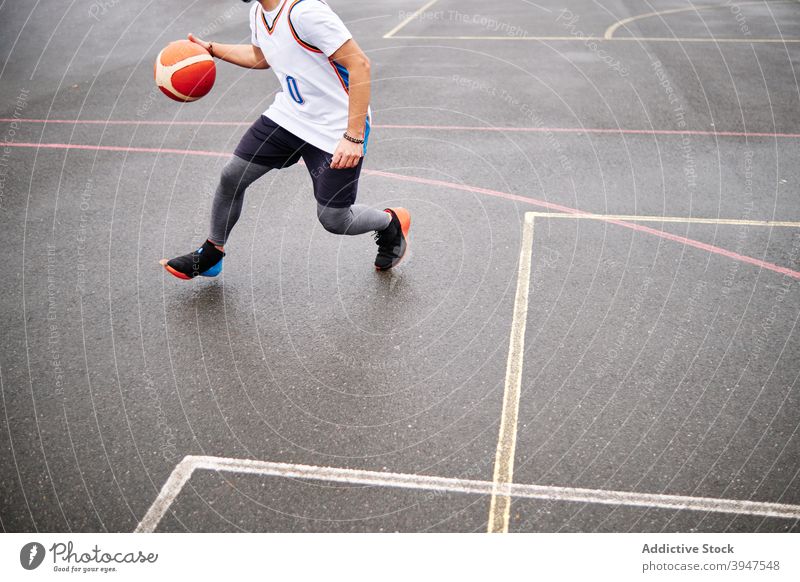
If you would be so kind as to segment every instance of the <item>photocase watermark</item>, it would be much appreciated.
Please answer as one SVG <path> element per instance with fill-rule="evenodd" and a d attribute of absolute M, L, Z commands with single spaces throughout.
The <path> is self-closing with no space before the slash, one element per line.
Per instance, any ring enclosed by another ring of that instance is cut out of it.
<path fill-rule="evenodd" d="M 370 357 L 364 353 L 360 354 L 352 352 L 346 352 L 337 347 L 337 343 L 332 340 L 329 344 L 329 356 L 344 366 L 353 369 L 371 370 L 385 372 L 407 369 L 411 365 L 418 364 L 418 362 L 412 362 L 407 358 L 401 355 L 396 355 L 389 361 Z"/>
<path fill-rule="evenodd" d="M 685 306 L 682 316 L 670 342 L 661 352 L 660 358 L 653 367 L 653 374 L 637 383 L 645 391 L 649 391 L 660 385 L 662 377 L 667 370 L 672 368 L 672 364 L 679 350 L 688 347 L 686 342 L 690 326 L 698 311 L 701 301 L 708 293 L 708 283 L 703 280 L 697 280 L 694 285 L 692 295 L 684 302 Z"/>
<path fill-rule="evenodd" d="M 544 274 L 546 270 L 553 270 L 561 262 L 562 254 L 556 249 L 544 245 L 536 250 L 537 255 L 534 269 L 531 275 L 531 286 L 534 291 L 540 290 L 544 286 L 545 280 Z"/>
<path fill-rule="evenodd" d="M 752 332 L 750 344 L 751 348 L 748 359 L 748 367 L 751 362 L 759 360 L 765 351 L 772 353 L 767 344 L 770 335 L 779 315 L 779 309 L 788 293 L 797 282 L 790 274 L 784 274 L 776 291 L 769 311 L 764 317 L 757 328 Z M 800 235 L 794 234 L 792 241 L 792 245 L 789 251 L 788 264 L 794 265 L 800 257 Z"/>
<path fill-rule="evenodd" d="M 20 550 L 20 565 L 26 570 L 33 570 L 41 566 L 49 553 L 52 559 L 52 570 L 56 572 L 71 573 L 110 573 L 122 570 L 121 565 L 127 566 L 153 564 L 158 561 L 159 554 L 140 550 L 130 551 L 106 551 L 96 544 L 88 550 L 77 549 L 72 540 L 65 543 L 56 542 L 47 549 L 40 543 L 32 542 L 25 544 Z"/>
<path fill-rule="evenodd" d="M 62 266 L 58 261 L 56 245 L 47 244 L 46 248 L 47 262 L 46 272 L 47 292 L 47 341 L 49 358 L 54 374 L 55 395 L 62 395 L 64 387 L 64 370 L 61 358 L 61 337 L 58 319 L 58 312 L 57 297 L 59 293 L 58 283 L 61 279 Z"/>
<path fill-rule="evenodd" d="M 149 373 L 145 371 L 143 378 L 145 391 L 150 399 L 156 411 L 156 426 L 161 436 L 161 441 L 159 449 L 165 461 L 171 461 L 177 456 L 176 437 L 174 432 L 167 419 L 159 393 Z"/>
<path fill-rule="evenodd" d="M 208 218 L 210 214 L 209 209 L 209 196 L 204 196 L 200 201 L 193 214 L 194 218 L 193 240 L 201 240 L 205 241 L 209 231 Z M 201 275 L 200 267 L 202 247 L 199 247 L 192 255 L 192 276 L 195 277 Z M 214 193 L 217 186 L 217 180 L 206 180 L 202 191 Z M 223 177 L 222 180 L 227 179 Z"/>
<path fill-rule="evenodd" d="M 46 553 L 43 545 L 37 542 L 30 542 L 23 546 L 20 552 L 20 565 L 26 570 L 33 570 L 39 567 L 43 561 Z"/>
<path fill-rule="evenodd" d="M 552 130 L 547 128 L 543 120 L 529 103 L 522 101 L 511 94 L 505 89 L 476 80 L 460 76 L 456 74 L 451 79 L 458 87 L 470 90 L 477 90 L 502 101 L 505 107 L 516 110 L 522 118 L 527 119 L 535 127 L 542 130 L 542 134 L 548 147 L 555 153 L 562 170 L 566 173 L 571 173 L 573 169 L 571 161 L 565 149 Z"/>
<path fill-rule="evenodd" d="M 143 100 L 137 107 L 135 114 L 137 118 L 141 118 L 145 117 L 154 103 L 162 93 L 158 86 L 153 86 Z"/>
<path fill-rule="evenodd" d="M 457 22 L 463 24 L 471 24 L 479 26 L 491 32 L 511 37 L 522 37 L 529 36 L 528 31 L 510 23 L 498 20 L 482 14 L 474 13 L 470 14 L 461 12 L 457 10 L 442 10 L 438 11 L 426 11 L 418 14 L 404 11 L 400 11 L 398 15 L 402 21 L 412 16 L 414 21 L 442 21 Z"/>
<path fill-rule="evenodd" d="M 16 98 L 14 111 L 12 115 L 13 119 L 5 133 L 2 141 L 6 144 L 11 144 L 15 142 L 17 130 L 19 129 L 19 119 L 22 117 L 23 111 L 27 106 L 27 102 L 30 95 L 30 90 L 22 88 Z M 5 145 L 0 156 L 0 209 L 2 209 L 5 195 L 6 181 L 9 174 L 11 153 L 13 149 L 11 145 Z"/>
<path fill-rule="evenodd" d="M 481 480 L 486 477 L 486 470 L 476 465 L 470 465 L 467 468 L 460 472 L 457 478 L 463 480 Z M 439 498 L 453 495 L 453 492 L 443 489 L 432 489 L 420 494 L 420 500 L 417 505 L 431 502 Z"/>
<path fill-rule="evenodd" d="M 89 6 L 88 15 L 97 22 L 100 22 L 102 17 L 106 15 L 111 9 L 120 4 L 122 0 L 97 0 Z"/>
<path fill-rule="evenodd" d="M 75 238 L 75 270 L 77 275 L 76 290 L 82 296 L 85 292 L 86 273 L 88 272 L 87 255 L 88 214 L 91 199 L 94 188 L 94 179 L 90 176 L 86 182 L 85 186 L 80 198 L 79 207 L 80 212 L 78 228 Z"/>
<path fill-rule="evenodd" d="M 660 85 L 664 90 L 670 105 L 672 105 L 672 109 L 678 129 L 683 131 L 681 135 L 680 146 L 681 152 L 684 162 L 683 171 L 687 187 L 692 191 L 697 185 L 697 175 L 693 144 L 690 134 L 686 132 L 687 126 L 685 115 L 685 110 L 682 101 L 674 89 L 670 80 L 662 64 L 658 59 L 651 62 L 651 66 L 658 80 Z"/>
<path fill-rule="evenodd" d="M 629 305 L 624 323 L 618 327 L 615 338 L 609 345 L 607 349 L 605 358 L 595 372 L 594 376 L 598 379 L 604 377 L 613 364 L 617 361 L 631 338 L 631 334 L 636 325 L 640 320 L 643 304 L 649 290 L 655 281 L 651 276 L 647 275 L 642 280 L 642 282 Z"/>
<path fill-rule="evenodd" d="M 753 194 L 753 163 L 754 153 L 751 149 L 744 152 L 744 171 L 745 175 L 744 188 L 744 193 L 747 198 L 744 205 L 744 210 L 742 214 L 739 218 L 743 220 L 750 220 L 754 209 Z M 741 267 L 742 263 L 738 261 L 731 261 L 726 274 L 723 280 L 721 290 L 722 295 L 726 297 L 730 294 L 734 286 L 737 274 Z M 743 254 L 750 230 L 746 224 L 739 227 L 736 245 L 734 251 L 739 254 Z M 732 312 L 731 317 L 737 318 L 737 312 Z"/>
<path fill-rule="evenodd" d="M 730 0 L 726 0 L 725 4 L 728 8 L 730 12 L 734 17 L 739 27 L 741 34 L 745 36 L 751 36 L 752 34 L 746 19 L 739 4 Z"/>
<path fill-rule="evenodd" d="M 231 3 L 224 12 L 206 25 L 201 29 L 197 33 L 201 39 L 217 31 L 220 27 L 231 19 L 235 15 L 241 11 L 241 9 L 238 3 Z"/>
<path fill-rule="evenodd" d="M 618 59 L 599 46 L 596 40 L 587 35 L 581 30 L 577 26 L 581 16 L 574 14 L 570 9 L 562 9 L 556 19 L 556 23 L 558 23 L 566 29 L 571 36 L 583 40 L 583 44 L 600 60 L 622 77 L 628 76 L 630 72 L 628 68 Z"/>

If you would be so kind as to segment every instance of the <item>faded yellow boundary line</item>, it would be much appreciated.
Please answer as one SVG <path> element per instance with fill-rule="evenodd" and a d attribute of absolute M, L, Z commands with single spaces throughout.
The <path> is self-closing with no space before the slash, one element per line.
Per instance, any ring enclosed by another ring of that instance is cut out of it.
<path fill-rule="evenodd" d="M 526 212 L 524 223 L 519 260 L 517 285 L 511 331 L 500 426 L 494 468 L 490 510 L 487 529 L 489 533 L 508 533 L 511 500 L 510 487 L 513 480 L 513 473 L 524 353 L 524 339 L 527 320 L 533 237 L 535 214 Z"/>
<path fill-rule="evenodd" d="M 755 44 L 772 43 L 800 43 L 800 38 L 760 38 L 738 37 L 733 38 L 725 37 L 720 38 L 676 37 L 614 37 L 615 33 L 618 29 L 638 20 L 667 15 L 704 10 L 727 8 L 727 4 L 682 7 L 635 15 L 615 22 L 606 29 L 602 37 L 598 36 L 524 36 L 502 35 L 491 36 L 451 35 L 447 36 L 435 35 L 397 35 L 397 33 L 435 4 L 439 0 L 431 0 L 382 37 L 386 39 L 390 38 L 422 40 L 467 40 L 504 41 L 508 40 L 525 41 L 593 41 L 597 42 L 618 41 L 653 42 L 719 43 L 751 43 Z M 768 4 L 799 4 L 798 0 L 775 0 L 771 2 L 759 1 L 738 2 L 738 6 Z"/>
<path fill-rule="evenodd" d="M 515 488 L 513 478 L 524 353 L 524 339 L 527 322 L 534 227 L 535 218 L 578 219 L 609 221 L 682 223 L 800 228 L 800 221 L 778 221 L 668 216 L 653 216 L 547 212 L 532 211 L 525 214 L 518 268 L 517 284 L 510 338 L 498 440 L 495 457 L 490 508 L 487 529 L 488 533 L 508 533 L 511 503 Z"/>
<path fill-rule="evenodd" d="M 394 37 L 394 35 L 406 26 L 415 19 L 422 13 L 432 7 L 439 0 L 431 0 L 420 8 L 383 36 L 385 39 Z"/>
<path fill-rule="evenodd" d="M 800 228 L 800 221 L 777 221 L 736 219 L 689 217 L 661 216 L 625 215 L 578 213 L 572 214 L 553 212 L 529 212 L 532 216 L 546 218 L 586 219 L 593 220 L 615 220 L 631 222 L 654 222 L 677 223 L 708 224 L 750 226 Z"/>
<path fill-rule="evenodd" d="M 688 12 L 696 12 L 702 10 L 729 8 L 728 4 L 719 4 L 715 5 L 693 6 L 670 9 L 641 14 L 620 20 L 608 27 L 604 34 L 604 40 L 611 40 L 615 32 L 621 27 L 635 21 L 653 17 Z M 765 1 L 750 1 L 746 2 L 738 2 L 737 6 L 754 5 L 764 5 Z M 797 0 L 777 0 L 769 3 L 774 4 L 795 3 Z"/>

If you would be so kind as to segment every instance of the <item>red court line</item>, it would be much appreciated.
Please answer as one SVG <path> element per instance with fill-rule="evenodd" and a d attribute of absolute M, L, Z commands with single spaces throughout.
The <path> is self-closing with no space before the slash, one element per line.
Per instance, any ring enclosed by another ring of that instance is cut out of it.
<path fill-rule="evenodd" d="M 363 173 L 374 176 L 480 194 L 572 214 L 590 214 L 584 211 L 554 203 L 495 190 L 440 180 L 404 175 L 385 171 L 364 169 Z M 800 280 L 800 272 L 712 245 L 638 224 L 612 219 L 602 219 L 603 221 L 615 224 L 632 230 L 647 233 L 668 240 L 676 242 L 751 265 L 795 278 Z M 217 157 L 229 157 L 231 153 L 196 150 L 91 145 L 50 143 L 42 144 L 19 142 L 0 142 L 0 147 L 8 147 L 77 150 L 166 154 L 193 155 Z"/>
<path fill-rule="evenodd" d="M 600 128 L 531 127 L 501 127 L 449 125 L 401 124 L 377 124 L 372 127 L 379 129 L 400 129 L 438 131 L 463 131 L 509 133 L 552 133 L 577 134 L 659 135 L 671 136 L 692 135 L 700 136 L 754 138 L 758 137 L 795 139 L 800 138 L 800 133 L 687 130 Z M 225 121 L 184 121 L 152 120 L 72 120 L 62 119 L 0 118 L 0 123 L 27 123 L 85 125 L 132 125 L 155 126 L 218 126 L 233 127 L 251 125 L 250 121 L 245 122 Z"/>
<path fill-rule="evenodd" d="M 200 126 L 204 125 L 215 126 L 237 126 L 250 125 L 252 121 L 244 122 L 214 121 L 203 120 L 201 121 L 137 120 L 116 120 L 82 119 L 75 120 L 63 119 L 4 118 L 0 118 L 0 122 L 8 122 L 54 124 L 89 125 L 153 125 L 158 126 L 183 125 Z"/>
<path fill-rule="evenodd" d="M 659 237 L 713 253 L 779 273 L 800 279 L 800 272 L 780 266 L 705 243 L 645 226 L 640 224 L 611 219 L 600 219 L 606 222 L 612 223 L 629 229 L 654 235 Z M 409 176 L 374 170 L 363 170 L 370 174 L 405 181 L 466 191 L 534 205 L 570 214 L 590 214 L 583 211 L 558 204 L 499 191 L 432 179 Z"/>
<path fill-rule="evenodd" d="M 174 149 L 168 148 L 158 148 L 115 146 L 88 145 L 78 144 L 42 143 L 9 142 L 0 142 L 0 147 L 12 147 L 46 149 L 56 149 L 98 151 L 143 153 L 192 155 L 218 157 L 226 157 L 232 155 L 231 153 L 197 150 Z"/>
<path fill-rule="evenodd" d="M 466 126 L 416 125 L 376 125 L 375 128 L 396 129 L 442 130 L 495 132 L 508 133 L 538 133 L 599 134 L 648 135 L 664 135 L 673 136 L 688 135 L 722 137 L 743 137 L 800 138 L 800 133 L 750 132 L 722 131 L 687 130 L 632 129 L 615 128 L 574 128 L 552 127 L 490 127 Z"/>

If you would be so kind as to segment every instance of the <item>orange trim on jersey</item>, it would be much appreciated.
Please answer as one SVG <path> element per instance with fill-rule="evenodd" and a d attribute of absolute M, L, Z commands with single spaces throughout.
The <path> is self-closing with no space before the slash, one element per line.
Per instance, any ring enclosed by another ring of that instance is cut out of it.
<path fill-rule="evenodd" d="M 297 4 L 304 0 L 294 0 L 288 11 L 287 16 L 287 20 L 289 24 L 290 30 L 295 40 L 304 48 L 312 52 L 321 54 L 322 52 L 320 49 L 302 40 L 297 34 L 292 24 L 291 19 L 291 14 L 292 10 Z"/>
<path fill-rule="evenodd" d="M 269 25 L 264 14 L 263 10 L 259 5 L 259 9 L 263 23 L 269 35 L 272 35 L 274 29 L 286 5 L 286 1 L 284 0 L 283 4 L 282 4 L 280 9 L 274 19 L 271 28 Z"/>

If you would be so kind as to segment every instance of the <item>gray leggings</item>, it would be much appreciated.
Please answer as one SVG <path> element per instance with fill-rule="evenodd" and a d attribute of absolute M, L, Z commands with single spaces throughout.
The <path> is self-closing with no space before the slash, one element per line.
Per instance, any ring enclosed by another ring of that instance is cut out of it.
<path fill-rule="evenodd" d="M 220 246 L 226 243 L 231 231 L 238 220 L 243 206 L 245 190 L 255 181 L 272 168 L 248 162 L 234 155 L 223 168 L 218 186 L 213 199 L 209 241 Z M 362 205 L 356 204 L 346 208 L 332 208 L 317 204 L 317 216 L 323 227 L 329 232 L 342 235 L 357 235 L 372 231 L 385 229 L 392 219 L 388 213 Z"/>

